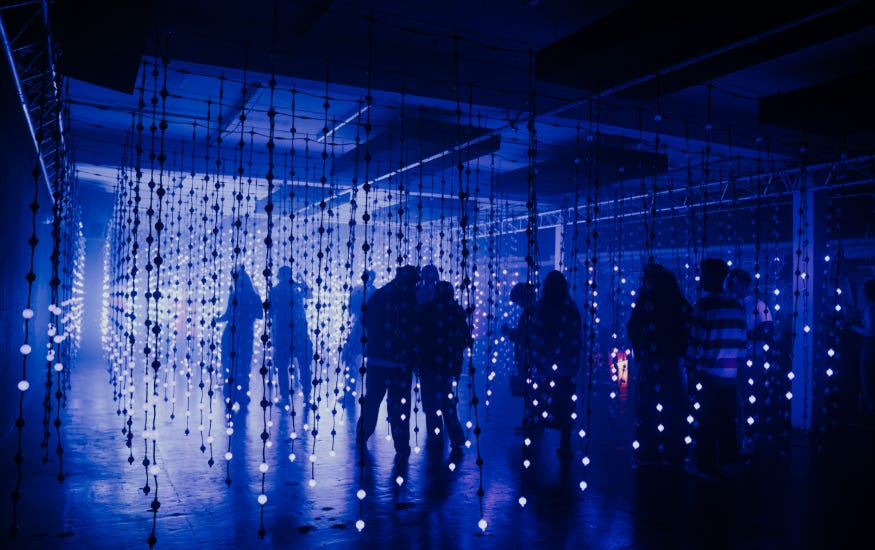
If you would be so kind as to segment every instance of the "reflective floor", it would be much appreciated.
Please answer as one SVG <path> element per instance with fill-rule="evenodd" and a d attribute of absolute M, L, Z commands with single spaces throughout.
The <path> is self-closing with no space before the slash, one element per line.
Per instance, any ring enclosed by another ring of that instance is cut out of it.
<path fill-rule="evenodd" d="M 502 386 L 496 386 L 490 407 L 460 408 L 463 421 L 471 419 L 470 447 L 459 453 L 427 454 L 423 449 L 398 464 L 383 422 L 361 458 L 353 445 L 355 412 L 325 400 L 317 423 L 310 417 L 305 430 L 297 414 L 293 441 L 291 416 L 276 413 L 268 429 L 273 445 L 265 449 L 260 436 L 266 425 L 256 400 L 231 437 L 232 462 L 224 460 L 228 445 L 221 420 L 213 429 L 213 444 L 197 430 L 194 418 L 186 436 L 184 408 L 179 407 L 174 421 L 160 417 L 161 435 L 154 449 L 141 438 L 142 426 L 135 426 L 132 449 L 126 448 L 123 423 L 101 362 L 84 359 L 75 368 L 61 430 L 62 466 L 58 459 L 54 430 L 48 442 L 47 463 L 41 461 L 39 415 L 25 429 L 22 497 L 16 509 L 19 529 L 15 538 L 4 532 L 3 548 L 316 548 L 323 547 L 400 548 L 855 548 L 858 535 L 871 539 L 875 459 L 871 435 L 855 422 L 835 429 L 816 446 L 809 435 L 798 433 L 759 451 L 734 479 L 701 479 L 678 469 L 658 465 L 633 467 L 630 447 L 632 428 L 629 407 L 623 396 L 613 403 L 604 389 L 596 387 L 588 420 L 591 439 L 578 441 L 578 453 L 566 467 L 557 458 L 558 434 L 548 431 L 531 446 L 530 466 L 523 475 L 522 436 L 516 432 L 521 404 Z M 10 459 L 3 484 L 3 518 L 11 525 L 15 429 L 5 432 L 3 451 Z M 160 466 L 154 477 L 147 475 L 144 456 Z M 260 493 L 268 497 L 263 509 L 257 501 Z M 412 424 L 424 424 L 420 413 Z M 412 435 L 422 444 L 422 432 Z"/>

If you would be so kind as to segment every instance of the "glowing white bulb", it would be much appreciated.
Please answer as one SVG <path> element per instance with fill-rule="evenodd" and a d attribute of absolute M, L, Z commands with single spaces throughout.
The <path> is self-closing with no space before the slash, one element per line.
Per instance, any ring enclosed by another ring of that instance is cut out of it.
<path fill-rule="evenodd" d="M 526 459 L 525 459 L 523 463 L 524 467 L 524 468 L 528 469 L 529 468 L 531 464 L 530 460 Z"/>
<path fill-rule="evenodd" d="M 365 522 L 361 519 L 360 519 L 356 521 L 355 525 L 358 531 L 360 532 L 364 529 L 365 525 Z"/>
<path fill-rule="evenodd" d="M 451 472 L 454 472 L 456 468 L 456 464 L 453 462 L 449 462 L 448 467 Z"/>
<path fill-rule="evenodd" d="M 64 368 L 64 365 L 61 363 L 56 363 L 53 368 L 57 372 L 62 372 Z"/>
<path fill-rule="evenodd" d="M 356 495 L 359 500 L 363 500 L 366 496 L 366 491 L 363 489 L 359 489 L 356 494 Z"/>
<path fill-rule="evenodd" d="M 224 457 L 226 461 L 230 461 L 233 457 L 233 455 L 230 451 L 225 453 Z"/>
<path fill-rule="evenodd" d="M 29 308 L 27 308 L 22 311 L 22 317 L 27 320 L 32 319 L 34 315 L 34 311 Z"/>
<path fill-rule="evenodd" d="M 633 449 L 636 450 L 640 447 L 640 444 L 636 439 L 632 444 Z"/>
<path fill-rule="evenodd" d="M 316 485 L 316 480 L 311 478 L 308 482 L 308 486 L 311 488 L 315 487 Z"/>
<path fill-rule="evenodd" d="M 485 531 L 487 527 L 487 522 L 483 519 L 481 518 L 478 523 L 478 526 L 481 530 L 482 531 L 486 532 Z"/>
<path fill-rule="evenodd" d="M 585 491 L 587 489 L 588 485 L 586 481 L 581 481 L 579 485 L 581 491 Z"/>
<path fill-rule="evenodd" d="M 525 496 L 521 496 L 518 500 L 519 503 L 521 507 L 525 507 L 527 503 L 527 500 Z"/>
<path fill-rule="evenodd" d="M 150 466 L 149 470 L 149 474 L 154 476 L 158 474 L 160 472 L 160 468 L 158 465 L 154 464 Z"/>
<path fill-rule="evenodd" d="M 400 486 L 404 483 L 404 479 L 402 475 L 401 477 L 400 475 L 395 478 L 396 485 Z"/>
<path fill-rule="evenodd" d="M 23 392 L 28 390 L 29 388 L 29 382 L 26 380 L 20 380 L 17 386 L 19 390 Z"/>
<path fill-rule="evenodd" d="M 266 504 L 267 500 L 267 496 L 264 494 L 260 494 L 257 498 L 258 503 L 263 506 L 264 505 Z"/>
<path fill-rule="evenodd" d="M 788 391 L 785 395 L 785 396 L 787 400 L 791 400 L 793 396 L 792 392 Z"/>
<path fill-rule="evenodd" d="M 24 344 L 20 346 L 20 350 L 21 354 L 26 356 L 30 354 L 32 351 L 32 347 L 28 344 Z"/>
<path fill-rule="evenodd" d="M 261 473 L 265 473 L 268 471 L 269 467 L 267 463 L 261 463 L 259 466 L 259 470 Z"/>
<path fill-rule="evenodd" d="M 296 458 L 296 454 L 294 453 L 290 453 L 288 456 L 288 460 L 291 462 L 295 462 Z"/>

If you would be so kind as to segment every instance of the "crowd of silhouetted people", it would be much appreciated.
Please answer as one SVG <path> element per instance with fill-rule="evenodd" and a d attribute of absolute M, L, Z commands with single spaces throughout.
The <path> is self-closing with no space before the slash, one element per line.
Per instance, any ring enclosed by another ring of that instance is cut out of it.
<path fill-rule="evenodd" d="M 682 466 L 700 476 L 730 475 L 739 461 L 750 457 L 755 443 L 751 426 L 760 419 L 780 384 L 778 367 L 769 371 L 768 353 L 776 338 L 771 308 L 751 289 L 752 275 L 717 258 L 705 258 L 699 266 L 700 297 L 692 304 L 684 295 L 673 272 L 653 260 L 642 268 L 641 284 L 628 315 L 627 332 L 633 352 L 632 400 L 635 417 L 634 461 L 640 465 L 656 464 Z M 464 308 L 452 283 L 442 279 L 438 267 L 428 264 L 420 268 L 409 265 L 395 267 L 392 279 L 379 287 L 373 270 L 365 270 L 344 307 L 348 320 L 339 359 L 344 366 L 346 393 L 356 396 L 360 411 L 355 430 L 357 447 L 363 451 L 377 426 L 383 400 L 396 456 L 402 461 L 411 454 L 410 427 L 413 400 L 420 404 L 425 418 L 425 449 L 440 454 L 448 443 L 454 454 L 465 448 L 467 435 L 458 416 L 459 384 L 467 360 L 473 352 L 473 307 Z M 510 395 L 522 398 L 522 418 L 515 431 L 537 439 L 546 428 L 558 431 L 560 462 L 567 463 L 573 455 L 571 431 L 575 425 L 585 349 L 581 313 L 569 291 L 569 283 L 562 271 L 550 270 L 540 285 L 524 281 L 513 286 L 508 297 L 520 310 L 515 326 L 504 324 L 500 331 L 513 345 L 513 365 L 509 373 Z M 226 310 L 216 321 L 224 324 L 222 348 L 225 397 L 229 410 L 245 409 L 249 399 L 255 322 L 265 317 L 269 322 L 270 369 L 266 369 L 276 393 L 273 402 L 289 410 L 299 394 L 305 411 L 316 408 L 313 397 L 322 381 L 305 311 L 312 292 L 286 265 L 278 270 L 278 281 L 263 302 L 242 265 L 233 273 Z M 875 280 L 864 284 L 868 303 L 853 328 L 864 339 L 860 354 L 861 407 L 868 416 L 873 415 L 873 299 Z"/>

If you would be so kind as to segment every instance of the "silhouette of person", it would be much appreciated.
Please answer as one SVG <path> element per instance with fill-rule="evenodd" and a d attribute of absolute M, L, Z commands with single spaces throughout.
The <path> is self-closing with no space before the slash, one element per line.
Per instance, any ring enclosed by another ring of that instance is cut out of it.
<path fill-rule="evenodd" d="M 564 462 L 572 457 L 571 438 L 577 379 L 580 369 L 580 357 L 582 349 L 581 318 L 578 308 L 569 293 L 567 280 L 561 272 L 552 269 L 544 279 L 542 296 L 532 316 L 531 336 L 532 386 L 533 399 L 525 405 L 529 408 L 528 420 L 542 426 L 558 430 L 560 434 L 560 446 L 557 453 Z"/>
<path fill-rule="evenodd" d="M 365 299 L 371 297 L 376 289 L 376 273 L 372 270 L 367 270 L 362 276 L 362 284 L 355 287 L 350 293 L 347 309 L 350 321 L 350 331 L 346 338 L 342 354 L 342 358 L 347 370 L 348 391 L 353 389 L 355 382 L 355 373 L 361 364 L 362 352 L 361 338 L 362 334 L 362 307 L 365 303 Z"/>
<path fill-rule="evenodd" d="M 687 386 L 682 361 L 687 349 L 692 306 L 681 292 L 674 274 L 658 263 L 650 263 L 643 268 L 642 282 L 627 324 L 627 332 L 631 342 L 636 366 L 633 384 L 636 419 L 635 430 L 638 447 L 635 458 L 640 464 L 657 463 L 682 465 L 686 454 L 685 429 L 687 410 Z"/>
<path fill-rule="evenodd" d="M 701 261 L 700 285 L 704 293 L 694 306 L 691 318 L 690 333 L 686 364 L 691 387 L 699 386 L 693 397 L 701 406 L 696 413 L 696 440 L 694 449 L 697 471 L 709 476 L 721 475 L 721 466 L 737 464 L 738 454 L 737 425 L 738 409 L 737 382 L 738 370 L 746 357 L 746 316 L 742 305 L 723 286 L 728 274 L 728 267 L 725 261 L 715 258 L 707 258 Z"/>
<path fill-rule="evenodd" d="M 536 298 L 533 285 L 526 282 L 515 283 L 509 294 L 511 302 L 522 309 L 516 325 L 512 327 L 506 323 L 502 324 L 501 331 L 513 345 L 514 351 L 514 371 L 511 376 L 510 388 L 512 396 L 523 397 L 526 374 L 526 338 L 528 334 L 528 319 L 536 303 Z"/>
<path fill-rule="evenodd" d="M 312 365 L 315 360 L 314 346 L 310 337 L 306 311 L 306 304 L 312 297 L 312 289 L 299 277 L 293 282 L 292 289 L 293 294 L 291 314 L 292 328 L 292 357 L 297 366 L 299 375 L 295 380 L 303 395 L 303 403 L 310 403 L 312 390 L 319 382 L 313 375 Z"/>
<path fill-rule="evenodd" d="M 309 337 L 304 300 L 310 298 L 310 292 L 305 283 L 295 281 L 292 277 L 292 269 L 288 266 L 282 266 L 278 272 L 278 283 L 270 290 L 269 299 L 271 306 L 269 312 L 272 320 L 271 331 L 271 338 L 273 345 L 273 361 L 278 373 L 278 389 L 280 400 L 288 405 L 292 399 L 290 379 L 298 380 L 304 395 L 304 403 L 308 402 L 312 385 L 310 364 L 313 358 L 313 346 Z M 297 363 L 297 372 L 293 369 Z"/>
<path fill-rule="evenodd" d="M 860 322 L 852 326 L 853 330 L 862 336 L 862 340 L 859 360 L 861 392 L 861 400 L 862 412 L 866 421 L 871 422 L 875 419 L 875 279 L 869 279 L 864 284 L 864 291 L 866 302 Z"/>
<path fill-rule="evenodd" d="M 751 288 L 752 278 L 749 272 L 739 268 L 730 270 L 727 281 L 727 289 L 735 298 L 741 302 L 745 311 L 747 338 L 752 342 L 770 342 L 773 334 L 773 321 L 770 309 L 763 300 L 758 299 L 753 293 Z"/>
<path fill-rule="evenodd" d="M 439 269 L 433 264 L 427 264 L 421 268 L 420 273 L 421 281 L 417 284 L 416 293 L 417 303 L 421 305 L 426 303 L 432 300 L 435 294 L 435 289 L 439 279 Z"/>
<path fill-rule="evenodd" d="M 416 315 L 416 284 L 419 280 L 418 270 L 412 266 L 397 267 L 395 276 L 389 283 L 377 289 L 367 301 L 367 309 L 364 318 L 365 342 L 364 346 L 366 370 L 364 377 L 365 393 L 361 396 L 362 408 L 356 430 L 356 444 L 362 448 L 376 429 L 377 419 L 382 399 L 386 396 L 388 416 L 396 455 L 403 458 L 410 457 L 410 421 L 412 376 Z"/>
<path fill-rule="evenodd" d="M 435 286 L 434 298 L 422 305 L 420 312 L 420 335 L 418 349 L 418 363 L 422 404 L 426 420 L 427 435 L 426 448 L 433 452 L 443 451 L 445 428 L 453 449 L 462 449 L 465 439 L 457 411 L 457 400 L 452 383 L 461 377 L 464 350 L 471 345 L 472 339 L 465 310 L 454 298 L 452 283 L 440 280 Z"/>
<path fill-rule="evenodd" d="M 224 393 L 228 407 L 232 407 L 236 404 L 245 408 L 249 401 L 249 381 L 253 356 L 254 338 L 254 322 L 262 318 L 263 312 L 262 301 L 243 265 L 241 265 L 236 272 L 232 274 L 232 282 L 225 311 L 216 321 L 226 323 L 222 336 L 222 349 L 223 371 L 225 379 Z"/>

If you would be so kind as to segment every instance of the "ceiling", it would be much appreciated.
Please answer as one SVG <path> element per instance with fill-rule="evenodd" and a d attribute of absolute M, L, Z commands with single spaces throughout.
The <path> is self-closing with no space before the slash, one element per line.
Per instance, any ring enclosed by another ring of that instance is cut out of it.
<path fill-rule="evenodd" d="M 457 194 L 460 183 L 486 198 L 492 180 L 498 200 L 524 209 L 532 174 L 539 211 L 560 208 L 577 194 L 591 193 L 596 180 L 603 197 L 638 192 L 642 187 L 683 188 L 691 182 L 722 179 L 833 162 L 840 158 L 869 159 L 875 150 L 872 71 L 875 64 L 875 19 L 865 1 L 711 2 L 480 0 L 429 2 L 405 0 L 194 1 L 136 2 L 58 0 L 49 3 L 57 70 L 66 77 L 70 135 L 82 189 L 97 196 L 115 189 L 120 164 L 155 170 L 148 153 L 163 149 L 168 154 L 164 169 L 181 173 L 218 170 L 229 178 L 240 172 L 257 179 L 263 201 L 270 161 L 277 184 L 311 185 L 330 181 L 337 204 L 349 201 L 348 189 L 367 180 L 388 189 L 420 190 L 430 211 L 441 197 Z M 43 2 L 21 2 L 20 7 L 3 9 L 3 22 L 12 40 Z M 150 132 L 150 125 L 163 118 L 169 122 L 165 131 Z"/>

